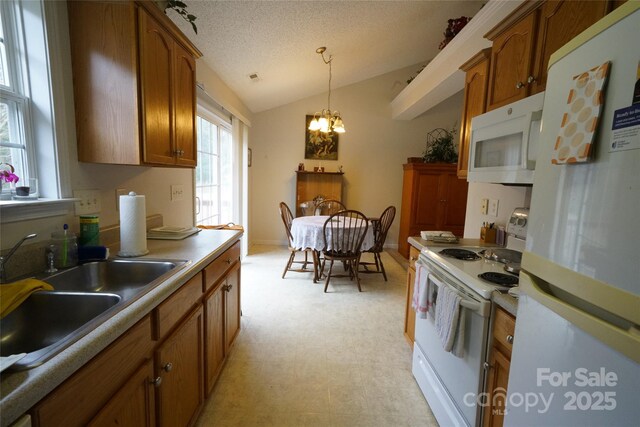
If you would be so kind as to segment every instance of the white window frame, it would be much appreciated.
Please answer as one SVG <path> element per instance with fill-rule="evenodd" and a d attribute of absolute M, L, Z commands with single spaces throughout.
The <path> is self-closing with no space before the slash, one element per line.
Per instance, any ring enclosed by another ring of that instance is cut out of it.
<path fill-rule="evenodd" d="M 213 112 L 208 108 L 199 103 L 197 110 L 197 115 L 222 129 L 224 129 L 230 134 L 232 146 L 231 148 L 233 157 L 233 132 L 231 124 L 220 117 L 220 116 Z M 218 163 L 217 172 L 217 180 L 218 184 L 217 193 L 217 197 L 219 202 L 218 211 L 220 215 L 221 209 L 221 176 L 220 157 L 221 153 L 220 146 L 220 132 L 218 131 L 217 145 L 218 143 L 217 152 L 217 159 Z M 197 196 L 194 196 L 194 222 L 198 223 L 197 217 L 201 207 L 198 205 Z M 196 182 L 196 172 L 194 169 L 194 188 L 197 195 Z M 235 209 L 232 202 L 232 210 Z M 236 188 L 232 188 L 232 194 L 235 189 Z"/>
<path fill-rule="evenodd" d="M 21 3 L 10 0 L 2 0 L 0 4 L 0 12 L 4 36 L 4 42 L 7 60 L 7 68 L 10 86 L 0 85 L 0 98 L 8 104 L 14 104 L 14 108 L 9 108 L 9 119 L 13 133 L 10 143 L 2 146 L 23 151 L 19 158 L 19 163 L 14 160 L 12 165 L 20 172 L 19 177 L 23 182 L 32 177 L 37 178 L 37 165 L 32 132 L 32 121 L 30 111 L 31 105 L 28 80 L 28 65 L 26 61 L 25 34 L 24 30 Z M 16 117 L 11 117 L 12 112 Z"/>
<path fill-rule="evenodd" d="M 73 104 L 68 99 L 73 99 L 72 78 L 66 71 L 70 63 L 69 38 L 66 2 L 10 0 L 2 0 L 1 3 L 13 6 L 16 10 L 25 11 L 13 15 L 21 19 L 22 27 L 29 30 L 23 32 L 23 60 L 21 64 L 25 91 L 31 95 L 25 118 L 32 124 L 25 124 L 25 138 L 32 143 L 27 143 L 27 153 L 31 177 L 37 178 L 40 198 L 35 201 L 19 201 L 0 202 L 1 222 L 6 223 L 68 214 L 73 204 L 71 197 L 71 180 L 68 144 L 75 141 Z"/>

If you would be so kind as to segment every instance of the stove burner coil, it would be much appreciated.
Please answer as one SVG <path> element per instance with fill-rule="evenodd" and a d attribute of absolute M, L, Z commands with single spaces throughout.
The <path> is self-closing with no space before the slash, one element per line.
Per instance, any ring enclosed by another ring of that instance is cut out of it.
<path fill-rule="evenodd" d="M 482 258 L 474 252 L 468 250 L 451 248 L 452 249 L 442 249 L 439 253 L 445 256 L 451 257 L 462 260 L 477 260 Z"/>
<path fill-rule="evenodd" d="M 519 281 L 518 277 L 508 274 L 501 273 L 495 272 L 486 272 L 484 273 L 478 274 L 478 277 L 484 280 L 494 284 L 505 286 L 513 286 L 517 285 Z"/>

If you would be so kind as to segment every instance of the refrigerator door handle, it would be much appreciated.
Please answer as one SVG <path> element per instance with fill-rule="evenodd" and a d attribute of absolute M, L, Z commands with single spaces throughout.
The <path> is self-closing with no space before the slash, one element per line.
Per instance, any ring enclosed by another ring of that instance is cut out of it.
<path fill-rule="evenodd" d="M 637 324 L 631 322 L 577 297 L 525 271 L 520 272 L 520 287 L 522 291 L 578 327 L 636 362 L 640 364 L 640 330 Z"/>

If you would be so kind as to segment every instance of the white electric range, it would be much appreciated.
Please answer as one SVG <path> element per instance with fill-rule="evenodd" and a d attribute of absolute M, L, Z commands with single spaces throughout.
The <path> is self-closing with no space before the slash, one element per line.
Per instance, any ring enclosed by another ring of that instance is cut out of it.
<path fill-rule="evenodd" d="M 464 351 L 462 356 L 458 357 L 442 348 L 432 315 L 424 319 L 416 317 L 415 339 L 412 371 L 439 424 L 449 426 L 480 426 L 482 421 L 482 407 L 477 404 L 478 397 L 484 393 L 489 332 L 491 321 L 491 294 L 496 291 L 506 291 L 517 283 L 517 274 L 506 271 L 505 266 L 518 273 L 521 255 L 525 241 L 528 209 L 518 208 L 513 213 L 507 227 L 507 248 L 492 248 L 428 245 L 423 249 L 417 262 L 418 269 L 423 267 L 436 301 L 438 290 L 443 286 L 449 287 L 461 296 L 460 310 L 465 310 L 464 333 Z M 500 276 L 509 284 L 493 284 L 480 276 Z M 461 255 L 461 260 L 451 255 Z"/>

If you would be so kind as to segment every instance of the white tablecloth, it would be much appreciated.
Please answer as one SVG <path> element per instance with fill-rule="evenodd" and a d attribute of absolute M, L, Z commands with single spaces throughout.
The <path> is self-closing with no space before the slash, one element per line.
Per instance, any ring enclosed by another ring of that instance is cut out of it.
<path fill-rule="evenodd" d="M 297 249 L 312 249 L 320 251 L 324 249 L 323 225 L 330 216 L 306 216 L 293 219 L 291 230 L 293 241 L 293 246 Z M 370 221 L 361 247 L 363 251 L 369 249 L 374 245 L 374 236 L 372 223 L 371 225 Z"/>

